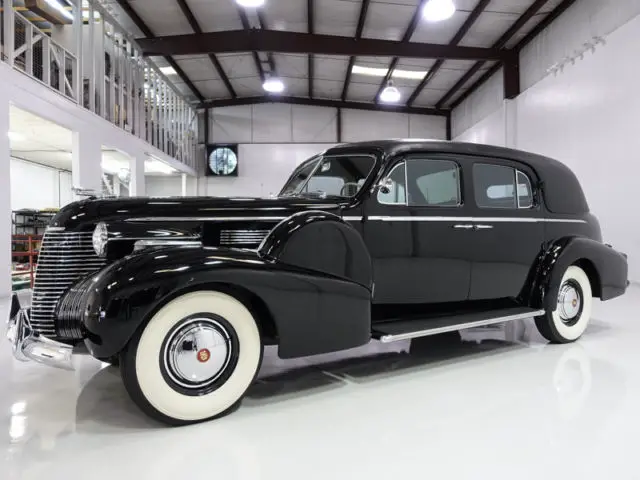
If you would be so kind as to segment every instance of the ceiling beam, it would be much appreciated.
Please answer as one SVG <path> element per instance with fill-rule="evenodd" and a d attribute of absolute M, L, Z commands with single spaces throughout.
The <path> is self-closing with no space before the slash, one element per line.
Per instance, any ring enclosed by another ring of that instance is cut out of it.
<path fill-rule="evenodd" d="M 448 44 L 455 47 L 461 41 L 489 4 L 491 0 L 479 0 L 472 12 L 469 15 L 462 26 Z M 426 86 L 434 77 L 442 67 L 445 61 L 439 58 L 430 69 L 407 100 L 407 105 L 412 105 Z"/>
<path fill-rule="evenodd" d="M 257 9 L 256 12 L 259 22 L 261 30 L 267 30 L 268 26 L 266 21 L 266 17 L 264 15 L 264 11 L 261 9 Z M 277 70 L 274 58 L 272 52 L 267 52 L 267 60 L 269 64 L 270 71 L 273 75 L 277 75 Z"/>
<path fill-rule="evenodd" d="M 232 98 L 236 98 L 237 94 L 217 57 L 213 54 L 209 54 L 209 57 L 220 78 L 224 84 Z M 202 33 L 203 31 L 193 13 L 189 7 L 186 0 L 176 0 L 179 6 L 195 33 Z"/>
<path fill-rule="evenodd" d="M 250 49 L 257 70 L 262 83 L 264 83 L 266 78 L 260 57 L 255 49 Z M 249 22 L 248 17 L 244 8 L 237 4 L 237 10 L 243 27 L 243 31 L 248 32 L 252 29 L 251 28 Z"/>
<path fill-rule="evenodd" d="M 413 35 L 418 25 L 420 19 L 421 19 L 424 6 L 427 0 L 420 0 L 408 27 L 401 41 L 403 43 L 408 43 Z M 378 103 L 380 95 L 391 79 L 394 71 L 400 58 L 396 56 L 392 59 L 386 75 L 380 84 L 379 88 L 374 98 L 374 102 Z"/>
<path fill-rule="evenodd" d="M 308 54 L 308 94 L 309 98 L 314 98 L 314 58 L 313 54 Z M 314 8 L 315 10 L 314 0 L 307 0 L 307 26 L 309 34 L 315 34 Z"/>
<path fill-rule="evenodd" d="M 563 13 L 577 1 L 575 0 L 565 0 L 560 4 L 539 23 L 512 49 L 519 52 Z M 467 90 L 454 101 L 451 106 L 452 109 L 457 107 L 467 98 L 472 94 L 490 78 L 499 71 L 502 65 L 497 63 L 483 75 Z"/>
<path fill-rule="evenodd" d="M 532 17 L 536 15 L 539 11 L 549 0 L 536 0 L 492 46 L 492 48 L 503 49 L 511 39 Z M 442 108 L 484 65 L 484 61 L 478 61 L 436 104 L 436 108 Z"/>
<path fill-rule="evenodd" d="M 359 40 L 362 36 L 363 31 L 370 2 L 370 0 L 362 0 L 355 36 L 355 40 Z M 341 96 L 342 101 L 346 101 L 348 90 L 350 85 L 353 66 L 355 62 L 355 56 L 350 56 L 345 79 Z"/>
<path fill-rule="evenodd" d="M 286 104 L 351 109 L 373 111 L 393 112 L 426 115 L 444 116 L 445 117 L 449 114 L 449 110 L 438 110 L 433 108 L 409 107 L 402 105 L 391 105 L 383 104 L 379 105 L 368 103 L 347 101 L 300 97 L 278 96 L 259 96 L 257 97 L 242 97 L 234 99 L 211 100 L 200 104 L 198 108 L 216 108 L 233 106 L 248 105 L 271 103 L 282 103 Z"/>
<path fill-rule="evenodd" d="M 332 35 L 314 34 L 283 31 L 251 29 L 213 32 L 198 34 L 143 38 L 137 40 L 145 56 L 160 55 L 180 55 L 218 53 L 229 53 L 253 51 L 305 54 L 351 55 L 374 56 L 393 56 L 419 58 L 432 58 L 478 60 L 502 60 L 503 52 L 498 48 L 489 48 L 420 43 L 404 43 L 397 41 L 364 38 L 358 39 Z"/>
<path fill-rule="evenodd" d="M 142 19 L 128 2 L 127 0 L 116 0 L 118 4 L 132 20 L 143 34 L 150 38 L 154 37 L 153 33 Z M 192 92 L 197 99 L 201 102 L 204 101 L 204 97 L 182 69 L 174 60 L 170 55 L 163 56 L 167 62 L 174 69 L 176 73 Z"/>

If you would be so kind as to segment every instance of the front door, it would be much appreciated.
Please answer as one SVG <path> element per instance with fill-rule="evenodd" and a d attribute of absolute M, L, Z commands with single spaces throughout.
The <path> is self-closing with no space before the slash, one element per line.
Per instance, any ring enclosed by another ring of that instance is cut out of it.
<path fill-rule="evenodd" d="M 488 161 L 476 160 L 471 170 L 473 193 L 474 240 L 471 279 L 470 300 L 505 298 L 516 298 L 524 286 L 532 266 L 541 250 L 544 239 L 544 215 L 532 187 L 536 185 L 534 173 L 523 166 L 506 161 Z"/>
<path fill-rule="evenodd" d="M 374 303 L 434 303 L 463 301 L 468 298 L 471 268 L 471 251 L 474 234 L 464 191 L 463 164 L 451 156 L 428 154 L 412 154 L 390 162 L 387 172 L 388 188 L 372 193 L 365 205 L 364 237 L 372 258 L 375 284 Z"/>

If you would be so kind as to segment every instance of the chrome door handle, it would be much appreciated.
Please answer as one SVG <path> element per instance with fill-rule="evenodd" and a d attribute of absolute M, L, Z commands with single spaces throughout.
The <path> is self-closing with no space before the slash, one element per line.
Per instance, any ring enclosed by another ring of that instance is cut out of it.
<path fill-rule="evenodd" d="M 478 224 L 473 227 L 477 230 L 484 230 L 491 229 L 494 227 L 491 225 L 482 224 Z"/>
<path fill-rule="evenodd" d="M 457 224 L 453 226 L 453 228 L 458 229 L 472 229 L 475 227 L 471 224 Z"/>

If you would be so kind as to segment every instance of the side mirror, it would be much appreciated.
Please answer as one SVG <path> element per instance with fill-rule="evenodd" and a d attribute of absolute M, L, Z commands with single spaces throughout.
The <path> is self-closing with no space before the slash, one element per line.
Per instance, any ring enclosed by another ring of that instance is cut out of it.
<path fill-rule="evenodd" d="M 383 193 L 384 194 L 389 194 L 391 191 L 392 186 L 393 188 L 393 181 L 392 179 L 387 177 L 380 181 L 377 186 L 377 190 Z"/>

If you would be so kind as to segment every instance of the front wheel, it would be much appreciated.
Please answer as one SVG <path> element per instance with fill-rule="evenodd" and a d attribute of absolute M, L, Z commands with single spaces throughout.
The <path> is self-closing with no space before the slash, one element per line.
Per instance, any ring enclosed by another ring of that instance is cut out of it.
<path fill-rule="evenodd" d="M 544 338 L 553 343 L 570 343 L 581 337 L 588 325 L 592 310 L 592 291 L 590 281 L 584 270 L 577 266 L 569 266 L 562 279 L 558 293 L 557 303 L 554 311 L 548 311 L 543 315 L 535 318 L 537 328 Z"/>
<path fill-rule="evenodd" d="M 163 306 L 133 338 L 121 355 L 121 371 L 124 384 L 133 401 L 149 416 L 172 425 L 181 425 L 203 421 L 221 416 L 231 411 L 236 407 L 256 376 L 262 359 L 263 348 L 256 320 L 248 309 L 234 297 L 217 291 L 200 291 L 182 295 Z"/>

